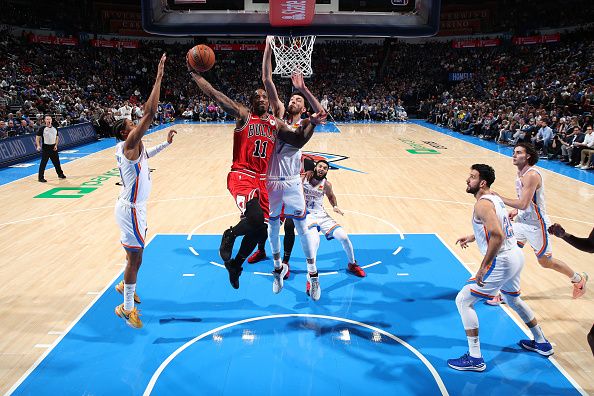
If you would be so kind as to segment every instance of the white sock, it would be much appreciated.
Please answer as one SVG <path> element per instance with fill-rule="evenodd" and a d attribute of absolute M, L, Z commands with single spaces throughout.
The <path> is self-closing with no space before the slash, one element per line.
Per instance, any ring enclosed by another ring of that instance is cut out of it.
<path fill-rule="evenodd" d="M 307 259 L 307 269 L 310 274 L 315 273 L 317 273 L 317 269 L 315 261 L 315 259 Z"/>
<path fill-rule="evenodd" d="M 124 310 L 129 311 L 133 309 L 134 307 L 134 296 L 136 284 L 124 284 Z"/>
<path fill-rule="evenodd" d="M 481 356 L 480 345 L 479 336 L 467 336 L 468 343 L 469 347 L 469 353 L 471 357 L 476 358 L 480 358 Z"/>
<path fill-rule="evenodd" d="M 546 342 L 546 340 L 544 336 L 544 334 L 540 326 L 538 324 L 531 328 L 529 328 L 534 337 L 534 340 L 538 343 L 542 343 Z"/>
<path fill-rule="evenodd" d="M 574 272 L 574 274 L 570 279 L 572 283 L 576 283 L 580 282 L 582 278 L 580 274 L 576 272 Z"/>

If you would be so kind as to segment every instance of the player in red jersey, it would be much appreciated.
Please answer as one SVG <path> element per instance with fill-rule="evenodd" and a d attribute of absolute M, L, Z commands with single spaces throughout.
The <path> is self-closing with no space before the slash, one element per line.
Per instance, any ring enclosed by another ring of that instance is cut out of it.
<path fill-rule="evenodd" d="M 264 242 L 267 237 L 268 200 L 265 177 L 276 138 L 295 146 L 302 146 L 310 137 L 316 125 L 322 122 L 326 115 L 313 114 L 298 129 L 292 130 L 281 120 L 268 113 L 269 105 L 268 95 L 264 89 L 257 89 L 250 94 L 250 109 L 234 101 L 216 89 L 200 74 L 188 67 L 193 79 L 201 90 L 237 120 L 234 132 L 233 163 L 227 178 L 227 186 L 241 212 L 241 219 L 236 225 L 226 230 L 223 234 L 219 252 L 229 273 L 229 279 L 233 288 L 239 288 L 239 279 L 245 259 L 252 253 L 258 242 Z M 233 260 L 232 256 L 235 238 L 244 235 L 239 251 Z"/>

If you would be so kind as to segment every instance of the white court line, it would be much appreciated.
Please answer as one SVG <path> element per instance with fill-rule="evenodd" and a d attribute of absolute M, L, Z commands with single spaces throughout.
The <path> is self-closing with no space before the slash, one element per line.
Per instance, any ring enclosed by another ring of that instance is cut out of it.
<path fill-rule="evenodd" d="M 234 212 L 229 213 L 219 216 L 212 218 L 201 223 L 191 230 L 187 237 L 187 240 L 191 240 L 192 237 L 195 232 L 200 228 L 205 225 L 209 223 L 220 219 L 223 218 L 234 215 L 239 216 L 239 212 L 234 211 Z"/>
<path fill-rule="evenodd" d="M 195 256 L 199 256 L 199 254 L 194 248 L 190 246 L 189 249 Z"/>
<path fill-rule="evenodd" d="M 211 261 L 210 260 L 210 264 L 223 268 L 225 268 L 225 266 L 221 264 Z"/>
<path fill-rule="evenodd" d="M 392 255 L 396 255 L 401 251 L 403 247 L 401 246 L 393 252 Z"/>
<path fill-rule="evenodd" d="M 338 272 L 336 271 L 333 271 L 329 272 L 325 272 L 323 273 L 319 272 L 318 275 L 321 276 L 331 275 L 338 274 Z"/>
<path fill-rule="evenodd" d="M 193 273 L 186 273 L 181 276 L 185 277 L 193 277 L 196 275 Z"/>
<path fill-rule="evenodd" d="M 554 357 L 550 356 L 548 359 L 561 373 L 576 389 L 580 394 L 584 396 L 589 396 L 580 385 L 575 381 L 556 360 Z M 527 329 L 524 323 L 520 322 L 510 311 L 509 307 L 500 304 L 501 309 L 507 314 L 527 337 L 531 339 L 532 338 L 531 333 Z M 471 276 L 475 274 L 471 270 L 460 258 L 448 244 L 443 240 L 439 234 L 435 233 L 437 237 L 442 243 L 466 269 L 467 269 Z"/>
<path fill-rule="evenodd" d="M 23 382 L 39 365 L 48 355 L 62 340 L 82 318 L 101 297 L 122 274 L 123 272 L 123 268 L 104 288 L 101 293 L 96 296 L 90 303 L 69 326 L 59 338 L 55 341 L 21 377 L 8 391 L 5 396 L 7 396 L 13 393 Z M 155 236 L 160 234 L 155 234 L 145 243 L 145 248 L 151 243 Z"/>
<path fill-rule="evenodd" d="M 88 155 L 83 156 L 76 159 L 68 163 L 68 164 L 85 159 L 95 159 L 91 158 L 96 154 L 101 153 L 105 151 L 112 150 L 115 146 L 115 142 L 114 145 L 99 150 L 92 153 L 87 153 Z M 148 130 L 145 134 L 145 136 L 151 135 L 154 133 L 163 132 L 170 128 L 172 128 L 176 125 L 181 125 L 182 123 L 177 124 L 175 122 L 171 124 L 162 124 L 167 126 L 162 128 L 159 126 L 155 127 L 155 130 Z M 27 178 L 37 176 L 34 174 L 28 175 L 22 177 L 0 185 L 0 187 L 14 183 L 18 182 Z M 85 153 L 76 153 L 80 155 Z M 104 140 L 103 138 L 98 140 Z M 52 170 L 53 168 L 47 168 Z M 111 156 L 108 158 L 112 158 Z M 62 151 L 59 152 L 62 153 Z"/>
<path fill-rule="evenodd" d="M 269 272 L 254 272 L 252 273 L 256 275 L 269 276 L 273 276 L 273 274 Z"/>
<path fill-rule="evenodd" d="M 347 209 L 343 209 L 343 212 L 348 213 L 352 213 L 372 218 L 379 221 L 392 227 L 400 237 L 401 240 L 405 239 L 403 234 L 398 227 L 386 220 L 385 219 L 364 213 L 356 211 L 349 210 Z"/>
<path fill-rule="evenodd" d="M 115 208 L 115 202 L 113 205 L 97 207 L 65 212 L 54 213 L 47 215 L 34 217 L 12 221 L 0 224 L 0 228 L 1 227 L 8 225 L 16 224 L 29 221 L 40 220 L 53 217 L 75 214 L 98 210 L 111 209 Z M 146 201 L 151 204 L 156 203 L 178 201 L 185 200 L 208 199 L 224 197 L 228 195 L 214 195 L 210 196 L 196 196 L 176 198 L 165 199 Z"/>
<path fill-rule="evenodd" d="M 376 261 L 376 262 L 360 267 L 364 269 L 383 263 L 381 261 Z M 399 249 L 401 249 L 400 247 Z"/>
<path fill-rule="evenodd" d="M 473 206 L 475 203 L 469 203 L 457 201 L 447 200 L 443 200 L 427 198 L 417 197 L 403 196 L 387 195 L 365 194 L 356 194 L 350 193 L 342 194 L 335 194 L 338 196 L 351 196 L 356 197 L 379 198 L 399 199 L 406 200 L 414 200 L 434 202 L 445 203 L 449 203 L 459 205 L 469 206 Z M 564 217 L 556 216 L 549 214 L 549 217 L 590 225 L 594 225 L 594 222 L 585 221 L 572 218 L 568 218 Z"/>
<path fill-rule="evenodd" d="M 409 273 L 397 273 L 397 276 L 409 276 Z"/>
<path fill-rule="evenodd" d="M 448 134 L 417 123 L 411 123 L 411 125 L 416 125 L 420 127 L 446 136 L 456 140 L 464 143 L 469 144 L 477 148 L 481 148 L 488 151 L 499 155 L 511 160 L 511 156 L 494 150 L 486 147 L 481 146 L 472 142 L 464 140 L 461 138 L 454 135 L 450 135 Z M 573 181 L 579 182 L 587 185 L 588 186 L 592 187 L 592 185 L 588 183 L 571 177 L 572 176 L 567 176 L 549 169 L 538 167 L 538 168 L 546 171 L 569 179 Z M 451 130 L 448 131 L 452 132 Z"/>
<path fill-rule="evenodd" d="M 221 326 L 207 332 L 203 333 L 181 346 L 165 359 L 153 374 L 146 388 L 143 393 L 144 396 L 150 395 L 155 385 L 161 374 L 173 359 L 179 355 L 186 349 L 198 341 L 213 334 L 232 327 L 247 323 L 263 320 L 294 317 L 305 317 L 332 320 L 357 325 L 377 332 L 399 343 L 413 353 L 427 368 L 433 377 L 442 395 L 448 396 L 449 394 L 443 381 L 437 371 L 424 355 L 422 355 L 419 351 L 402 339 L 388 332 L 374 326 L 368 324 L 345 318 L 331 316 L 311 314 L 278 314 L 276 315 L 271 315 L 248 318 Z"/>

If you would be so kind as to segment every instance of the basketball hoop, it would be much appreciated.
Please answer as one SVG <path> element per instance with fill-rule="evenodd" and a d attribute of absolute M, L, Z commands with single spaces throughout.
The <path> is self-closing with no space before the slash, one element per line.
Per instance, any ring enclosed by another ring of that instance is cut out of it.
<path fill-rule="evenodd" d="M 301 72 L 304 77 L 310 77 L 313 73 L 311 65 L 311 59 L 313 50 L 313 46 L 316 36 L 272 36 L 268 39 L 274 53 L 276 65 L 272 74 L 279 74 L 283 77 L 289 78 L 294 73 Z"/>

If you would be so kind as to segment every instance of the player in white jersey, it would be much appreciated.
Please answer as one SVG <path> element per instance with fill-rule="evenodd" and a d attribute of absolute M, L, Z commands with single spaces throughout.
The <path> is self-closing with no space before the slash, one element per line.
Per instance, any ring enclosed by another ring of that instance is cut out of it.
<path fill-rule="evenodd" d="M 280 139 L 276 139 L 273 156 L 268 167 L 266 179 L 269 199 L 270 213 L 268 232 L 273 258 L 274 265 L 273 292 L 278 293 L 283 289 L 283 281 L 289 270 L 288 265 L 281 261 L 280 250 L 280 217 L 283 212 L 285 218 L 292 218 L 300 237 L 301 244 L 305 254 L 307 263 L 307 280 L 311 280 L 312 290 L 310 294 L 313 300 L 319 300 L 321 292 L 316 264 L 315 236 L 308 232 L 305 222 L 305 202 L 300 174 L 301 168 L 301 147 L 307 143 L 312 135 L 308 135 L 299 146 L 292 145 Z M 286 123 L 295 129 L 304 123 L 313 122 L 309 119 L 302 119 L 302 115 L 307 111 L 306 101 L 312 104 L 314 110 L 325 118 L 325 110 L 305 85 L 302 74 L 297 71 L 291 76 L 294 87 L 299 91 L 293 94 L 286 109 L 279 97 L 272 78 L 272 68 L 270 38 L 268 36 L 263 57 L 262 70 L 262 77 L 274 115 L 279 118 L 285 116 Z"/>
<path fill-rule="evenodd" d="M 316 163 L 314 170 L 306 173 L 303 180 L 303 186 L 305 194 L 307 213 L 306 221 L 308 228 L 323 233 L 327 240 L 337 239 L 340 242 L 347 257 L 348 263 L 347 270 L 357 276 L 362 277 L 366 276 L 365 272 L 356 262 L 353 246 L 347 234 L 344 230 L 326 211 L 323 204 L 324 197 L 327 197 L 333 208 L 333 211 L 341 215 L 345 214 L 338 208 L 337 199 L 333 191 L 332 184 L 326 179 L 329 168 L 328 161 L 320 160 Z M 316 241 L 319 245 L 319 235 Z"/>
<path fill-rule="evenodd" d="M 501 197 L 504 203 L 515 209 L 510 212 L 510 219 L 516 218 L 513 225 L 519 246 L 523 247 L 527 241 L 532 247 L 541 267 L 552 269 L 567 276 L 573 284 L 573 298 L 579 298 L 585 294 L 588 277 L 586 273 L 579 274 L 562 261 L 552 257 L 551 241 L 548 229 L 551 223 L 547 215 L 544 197 L 544 181 L 542 175 L 534 166 L 538 161 L 538 154 L 532 145 L 528 143 L 519 143 L 515 146 L 512 160 L 518 171 L 518 176 L 516 182 L 517 199 Z"/>
<path fill-rule="evenodd" d="M 502 200 L 491 192 L 490 187 L 496 178 L 493 168 L 484 164 L 473 164 L 467 182 L 467 192 L 474 195 L 476 199 L 472 219 L 473 235 L 462 237 L 455 242 L 465 248 L 475 240 L 484 257 L 475 277 L 470 279 L 456 297 L 456 304 L 461 317 L 466 334 L 469 348 L 468 352 L 459 358 L 447 360 L 448 367 L 465 371 L 484 371 L 487 367 L 480 351 L 479 332 L 479 324 L 474 305 L 480 298 L 491 298 L 501 291 L 507 304 L 515 310 L 528 327 L 535 339 L 521 340 L 518 344 L 523 348 L 547 356 L 554 354 L 550 343 L 546 340 L 533 312 L 520 296 L 520 277 L 524 262 L 524 258 L 517 244 L 505 205 Z"/>
<path fill-rule="evenodd" d="M 136 126 L 127 117 L 115 122 L 113 129 L 116 139 L 122 141 L 116 145 L 116 156 L 122 180 L 122 190 L 116 203 L 115 212 L 116 219 L 121 231 L 121 242 L 126 252 L 127 262 L 124 272 L 124 280 L 116 286 L 116 290 L 124 296 L 124 303 L 119 305 L 115 309 L 115 314 L 124 319 L 126 323 L 135 328 L 142 328 L 142 322 L 139 318 L 139 313 L 133 302 L 141 303 L 135 292 L 137 276 L 142 260 L 146 231 L 146 204 L 151 188 L 151 182 L 148 163 L 148 158 L 152 157 L 172 143 L 173 136 L 176 132 L 171 130 L 168 135 L 167 141 L 153 148 L 146 149 L 141 140 L 151 124 L 157 111 L 166 55 L 163 54 L 158 65 L 156 80 L 149 97 L 144 106 L 144 115 Z"/>

